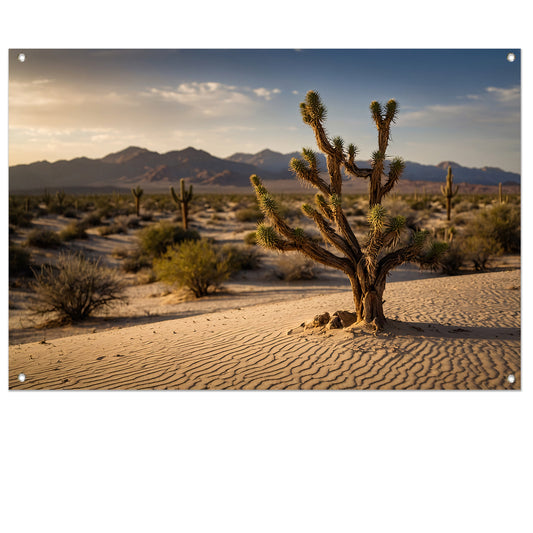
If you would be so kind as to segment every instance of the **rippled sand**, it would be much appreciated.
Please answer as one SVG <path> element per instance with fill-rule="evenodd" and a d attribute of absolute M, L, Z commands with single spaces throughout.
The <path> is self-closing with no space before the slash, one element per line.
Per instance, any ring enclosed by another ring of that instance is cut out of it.
<path fill-rule="evenodd" d="M 321 312 L 352 308 L 351 294 L 346 290 L 292 301 L 272 303 L 102 332 L 55 339 L 45 342 L 10 346 L 9 387 L 16 389 L 405 389 L 520 389 L 520 270 L 390 283 L 385 292 L 385 313 L 390 320 L 385 331 L 377 335 L 345 330 L 305 330 L 298 325 Z M 17 379 L 21 372 L 27 377 L 23 383 Z"/>

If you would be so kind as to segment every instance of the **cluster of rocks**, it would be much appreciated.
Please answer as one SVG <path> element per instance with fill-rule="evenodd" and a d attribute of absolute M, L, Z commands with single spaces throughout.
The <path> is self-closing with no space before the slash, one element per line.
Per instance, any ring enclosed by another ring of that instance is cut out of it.
<path fill-rule="evenodd" d="M 355 323 L 357 320 L 357 315 L 351 312 L 339 310 L 331 315 L 327 312 L 317 315 L 309 322 L 303 324 L 305 329 L 317 328 L 334 329 L 340 329 L 348 327 Z"/>

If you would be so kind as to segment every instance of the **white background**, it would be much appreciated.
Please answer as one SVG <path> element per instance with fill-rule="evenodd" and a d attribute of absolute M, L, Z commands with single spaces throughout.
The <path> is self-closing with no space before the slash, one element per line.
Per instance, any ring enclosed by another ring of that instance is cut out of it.
<path fill-rule="evenodd" d="M 529 243 L 530 156 L 531 60 L 529 16 L 519 3 L 398 1 L 360 2 L 200 2 L 186 5 L 180 2 L 32 1 L 4 4 L 1 11 L 3 118 L 5 141 L 1 149 L 4 196 L 2 244 L 2 289 L 7 289 L 7 122 L 8 48 L 178 48 L 182 47 L 479 48 L 522 48 L 523 158 L 522 176 L 523 212 L 523 299 L 522 392 L 295 392 L 289 393 L 223 392 L 8 392 L 7 290 L 3 291 L 1 423 L 1 466 L 0 527 L 9 532 L 212 532 L 452 532 L 532 532 L 532 401 L 531 403 Z"/>

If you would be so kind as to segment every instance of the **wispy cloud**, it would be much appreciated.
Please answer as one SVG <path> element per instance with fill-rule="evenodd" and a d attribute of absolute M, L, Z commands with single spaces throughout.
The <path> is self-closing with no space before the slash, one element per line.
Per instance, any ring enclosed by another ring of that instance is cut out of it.
<path fill-rule="evenodd" d="M 270 90 L 263 87 L 259 88 L 253 89 L 254 94 L 255 94 L 259 97 L 263 98 L 266 100 L 270 100 L 272 99 L 274 95 L 281 93 L 281 90 L 277 88 Z"/>
<path fill-rule="evenodd" d="M 520 87 L 505 88 L 491 87 L 487 87 L 486 91 L 493 96 L 500 102 L 518 102 L 520 99 Z"/>
<path fill-rule="evenodd" d="M 486 88 L 484 92 L 476 94 L 468 94 L 463 97 L 466 101 L 462 103 L 452 104 L 433 104 L 401 114 L 400 126 L 410 126 L 432 122 L 440 122 L 446 120 L 465 119 L 476 122 L 502 122 L 515 121 L 519 110 L 518 106 L 520 102 L 520 87 L 500 88 L 491 86 Z"/>
<path fill-rule="evenodd" d="M 251 106 L 256 98 L 270 100 L 282 91 L 276 88 L 270 89 L 263 87 L 257 88 L 239 87 L 218 82 L 190 82 L 181 84 L 174 88 L 165 87 L 161 88 L 153 87 L 141 94 L 146 97 L 154 97 L 164 101 L 178 103 L 193 108 L 204 115 L 213 116 L 218 116 Z"/>
<path fill-rule="evenodd" d="M 90 104 L 107 105 L 136 105 L 129 95 L 112 91 L 89 92 L 80 87 L 72 87 L 54 84 L 54 80 L 44 79 L 37 79 L 27 82 L 12 81 L 9 85 L 9 107 L 12 112 L 25 111 L 31 109 L 44 108 L 53 113 L 62 112 L 69 107 L 79 107 Z"/>

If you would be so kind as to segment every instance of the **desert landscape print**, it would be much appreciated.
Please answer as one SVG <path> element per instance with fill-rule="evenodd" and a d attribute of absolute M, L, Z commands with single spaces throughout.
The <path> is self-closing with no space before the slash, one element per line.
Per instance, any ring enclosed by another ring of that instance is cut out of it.
<path fill-rule="evenodd" d="M 521 284 L 520 51 L 499 49 L 437 50 L 230 49 L 136 50 L 9 50 L 9 390 L 521 390 L 520 298 Z"/>

